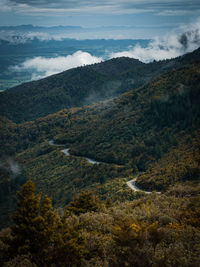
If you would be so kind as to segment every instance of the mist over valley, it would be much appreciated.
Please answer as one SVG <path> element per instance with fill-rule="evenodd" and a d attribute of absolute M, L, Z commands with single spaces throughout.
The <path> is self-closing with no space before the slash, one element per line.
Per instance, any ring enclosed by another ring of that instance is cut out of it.
<path fill-rule="evenodd" d="M 35 27 L 31 25 L 24 25 L 16 27 L 0 27 L 0 91 L 28 81 L 40 79 L 66 70 L 72 68 L 101 62 L 112 58 L 121 57 L 127 57 L 134 58 L 146 63 L 166 59 L 174 58 L 194 50 L 200 46 L 200 22 L 198 20 L 193 23 L 183 26 L 175 31 L 166 33 L 163 37 L 153 37 L 150 39 L 134 39 L 134 35 L 129 39 L 114 38 L 116 39 L 106 38 L 98 39 L 88 38 L 86 39 L 78 38 L 80 32 L 87 34 L 90 29 L 85 29 L 81 27 L 60 26 L 54 27 Z M 76 38 L 72 39 L 68 33 L 74 32 Z M 114 30 L 122 29 L 119 27 Z M 102 28 L 103 31 L 108 28 Z M 95 28 L 92 30 L 95 32 Z"/>

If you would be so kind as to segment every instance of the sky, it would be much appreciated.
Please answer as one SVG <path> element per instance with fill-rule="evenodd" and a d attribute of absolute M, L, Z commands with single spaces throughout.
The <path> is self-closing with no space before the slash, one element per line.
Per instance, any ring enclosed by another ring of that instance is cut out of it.
<path fill-rule="evenodd" d="M 46 26 L 65 25 L 80 26 L 88 28 L 93 27 L 124 26 L 124 30 L 120 30 L 120 38 L 125 38 L 129 37 L 129 34 L 134 35 L 135 38 L 150 38 L 153 36 L 160 36 L 165 34 L 171 30 L 179 28 L 183 25 L 189 24 L 198 19 L 200 15 L 200 0 L 114 0 L 36 0 L 0 0 L 0 26 L 12 26 L 24 24 L 32 24 L 38 26 Z"/>
<path fill-rule="evenodd" d="M 60 41 L 66 38 L 85 39 L 150 39 L 151 41 L 147 47 L 142 47 L 139 45 L 129 47 L 124 51 L 112 52 L 105 58 L 98 57 L 85 51 L 77 51 L 70 55 L 60 56 L 49 58 L 38 56 L 28 59 L 18 65 L 10 67 L 15 71 L 31 70 L 32 74 L 32 79 L 39 79 L 74 67 L 101 62 L 103 60 L 123 56 L 135 58 L 146 63 L 155 60 L 162 60 L 177 57 L 200 47 L 200 0 L 0 0 L 0 26 L 8 26 L 29 25 L 50 27 L 59 25 L 66 26 L 80 26 L 83 28 L 76 30 L 69 30 L 35 29 L 25 31 L 16 29 L 0 29 L 0 40 L 5 40 L 13 44 L 21 42 L 24 43 L 35 38 L 41 41 L 52 40 Z"/>

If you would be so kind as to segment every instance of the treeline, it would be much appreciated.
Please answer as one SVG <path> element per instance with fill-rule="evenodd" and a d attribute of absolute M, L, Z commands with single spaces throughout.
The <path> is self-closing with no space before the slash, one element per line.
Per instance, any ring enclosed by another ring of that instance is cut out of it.
<path fill-rule="evenodd" d="M 65 209 L 54 211 L 51 204 L 51 200 L 46 196 L 34 193 L 34 185 L 29 179 L 18 194 L 17 210 L 13 215 L 13 224 L 10 228 L 4 229 L 0 232 L 0 259 L 2 266 L 108 266 L 145 266 L 199 266 L 199 218 L 200 214 L 198 188 L 179 186 L 172 188 L 163 195 L 152 194 L 136 201 L 115 204 L 110 200 L 102 202 L 90 192 L 83 192 L 74 199 Z"/>

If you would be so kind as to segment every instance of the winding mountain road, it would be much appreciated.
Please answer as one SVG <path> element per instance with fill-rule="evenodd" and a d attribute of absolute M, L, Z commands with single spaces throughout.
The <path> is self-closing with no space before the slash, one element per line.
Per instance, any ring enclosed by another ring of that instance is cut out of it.
<path fill-rule="evenodd" d="M 136 186 L 136 181 L 138 177 L 138 174 L 135 178 L 127 182 L 128 187 L 132 189 L 134 191 L 140 191 L 145 193 L 148 194 L 152 193 L 151 191 L 147 191 L 140 189 Z M 91 164 L 98 164 L 103 163 L 87 157 L 84 158 Z M 53 141 L 55 140 L 50 140 L 49 143 L 49 145 L 57 147 L 62 147 L 66 145 L 64 144 L 57 144 Z M 70 148 L 65 148 L 60 151 L 66 155 L 66 156 L 70 156 L 71 155 L 69 151 Z M 159 194 L 162 192 L 156 192 Z"/>
<path fill-rule="evenodd" d="M 148 194 L 152 193 L 152 191 L 147 191 L 140 189 L 136 186 L 136 181 L 138 177 L 138 174 L 135 178 L 127 182 L 127 184 L 129 187 L 130 188 L 135 191 L 140 191 L 145 193 Z M 161 194 L 161 192 L 156 191 L 157 194 Z"/>
<path fill-rule="evenodd" d="M 91 164 L 99 164 L 104 162 L 100 162 L 90 158 L 86 157 L 84 158 Z M 57 144 L 53 142 L 55 141 L 51 140 L 49 141 L 49 145 L 58 147 L 62 147 L 66 145 L 64 144 Z M 69 151 L 71 149 L 69 148 L 64 148 L 66 149 L 62 149 L 61 152 L 65 154 L 66 156 L 70 156 L 71 155 Z"/>
<path fill-rule="evenodd" d="M 138 188 L 135 183 L 136 183 L 137 177 L 138 177 L 138 176 L 133 179 L 127 182 L 127 184 L 129 187 L 130 188 L 134 191 L 139 191 L 143 192 L 147 194 L 151 193 L 153 193 L 149 191 L 145 191 Z"/>

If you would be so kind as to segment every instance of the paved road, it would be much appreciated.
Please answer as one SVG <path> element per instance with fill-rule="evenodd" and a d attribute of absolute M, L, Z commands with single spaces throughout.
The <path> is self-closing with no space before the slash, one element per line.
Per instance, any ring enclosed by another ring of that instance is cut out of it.
<path fill-rule="evenodd" d="M 49 143 L 49 145 L 59 147 L 66 146 L 63 144 L 58 144 L 54 143 L 54 140 L 50 140 Z"/>
<path fill-rule="evenodd" d="M 151 191 L 147 191 L 139 189 L 136 185 L 137 184 L 135 184 L 138 177 L 138 174 L 137 177 L 136 177 L 133 179 L 127 182 L 127 184 L 132 190 L 137 191 L 141 191 L 147 194 L 152 193 Z M 90 158 L 85 157 L 86 160 L 91 164 L 100 164 L 101 162 L 95 160 Z M 62 147 L 66 145 L 63 144 L 57 144 L 53 142 L 55 141 L 51 140 L 50 139 L 49 143 L 51 146 Z M 66 149 L 62 149 L 61 152 L 65 154 L 66 156 L 70 156 L 69 148 L 64 148 Z M 162 192 L 156 192 L 159 194 Z"/>
<path fill-rule="evenodd" d="M 139 191 L 143 192 L 147 194 L 152 193 L 151 191 L 146 191 L 138 188 L 135 183 L 136 183 L 136 181 L 138 177 L 139 176 L 136 177 L 133 179 L 127 182 L 127 184 L 131 189 L 135 191 Z M 162 192 L 155 192 L 159 194 Z"/>
<path fill-rule="evenodd" d="M 138 175 L 137 177 L 127 182 L 127 184 L 132 190 L 136 191 L 140 191 L 144 192 L 148 194 L 152 192 L 142 190 L 137 187 L 136 184 L 135 185 Z"/>
<path fill-rule="evenodd" d="M 95 160 L 87 157 L 84 158 L 91 164 L 100 164 L 101 162 Z M 51 146 L 62 147 L 66 145 L 63 144 L 57 144 L 53 142 L 55 141 L 51 140 L 50 139 L 49 143 Z M 65 154 L 66 156 L 70 156 L 69 148 L 64 148 L 66 149 L 62 149 L 61 152 Z"/>

